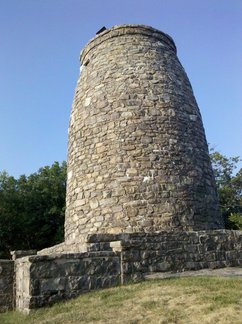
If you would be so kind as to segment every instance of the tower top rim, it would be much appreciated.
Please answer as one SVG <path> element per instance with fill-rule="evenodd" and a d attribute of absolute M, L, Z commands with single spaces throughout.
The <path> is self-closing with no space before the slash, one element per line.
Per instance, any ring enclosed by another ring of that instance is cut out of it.
<path fill-rule="evenodd" d="M 80 60 L 81 66 L 84 61 L 87 54 L 93 49 L 100 44 L 112 38 L 130 34 L 140 34 L 146 36 L 152 37 L 158 39 L 162 41 L 172 50 L 176 53 L 176 47 L 175 43 L 171 37 L 167 34 L 157 29 L 150 26 L 139 24 L 125 24 L 121 25 L 116 25 L 108 29 L 104 29 L 104 30 L 100 32 L 88 42 L 82 50 L 80 54 Z"/>

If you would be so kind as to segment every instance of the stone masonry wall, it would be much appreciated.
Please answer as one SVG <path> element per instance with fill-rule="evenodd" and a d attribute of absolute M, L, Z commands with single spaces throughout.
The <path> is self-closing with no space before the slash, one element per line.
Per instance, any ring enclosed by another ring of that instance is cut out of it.
<path fill-rule="evenodd" d="M 93 252 L 58 254 L 54 254 L 47 256 L 30 256 L 16 260 L 16 308 L 27 313 L 32 309 L 52 304 L 58 301 L 71 298 L 93 289 L 110 287 L 129 282 L 143 280 L 145 275 L 149 273 L 169 271 L 173 272 L 211 268 L 242 266 L 242 231 L 217 230 L 215 231 L 183 232 L 177 233 L 164 232 L 159 234 L 137 233 L 116 235 L 110 234 L 104 234 L 88 235 L 86 243 Z M 107 251 L 99 251 L 103 249 Z"/>
<path fill-rule="evenodd" d="M 141 235 L 133 236 L 130 241 L 126 241 L 122 243 L 123 266 L 123 273 L 124 281 L 143 279 L 144 273 L 161 272 L 165 272 L 170 271 L 175 272 L 191 270 L 197 270 L 207 268 L 218 268 L 238 266 L 242 266 L 242 232 L 221 230 L 219 231 L 183 232 L 175 234 L 165 233 L 162 235 Z"/>
<path fill-rule="evenodd" d="M 69 124 L 68 172 L 65 229 L 66 242 L 85 241 L 85 236 L 92 233 L 150 232 L 169 230 L 199 230 L 223 228 L 223 222 L 218 210 L 217 197 L 201 116 L 188 79 L 176 55 L 176 48 L 172 39 L 167 35 L 150 27 L 137 25 L 115 26 L 98 35 L 88 43 L 81 54 L 81 72 L 77 85 Z"/>
<path fill-rule="evenodd" d="M 0 260 L 0 312 L 3 312 L 8 310 L 12 310 L 14 306 L 14 261 L 10 260 Z"/>
<path fill-rule="evenodd" d="M 197 270 L 207 268 L 218 268 L 242 266 L 242 231 L 218 230 L 212 231 L 185 232 L 175 233 L 165 232 L 156 234 L 144 233 L 136 233 L 112 236 L 113 235 L 91 235 L 87 238 L 89 242 L 110 242 L 110 246 L 115 250 L 121 252 L 122 276 L 122 281 L 125 282 L 139 280 L 143 279 L 145 274 L 155 272 L 165 272 L 169 271 L 176 272 L 190 270 Z"/>
<path fill-rule="evenodd" d="M 120 282 L 120 258 L 114 252 L 93 252 L 91 253 L 62 254 L 46 256 L 34 256 L 26 257 L 16 260 L 16 308 L 27 313 L 32 309 L 52 304 L 60 300 L 71 298 L 90 290 L 118 285 Z"/>

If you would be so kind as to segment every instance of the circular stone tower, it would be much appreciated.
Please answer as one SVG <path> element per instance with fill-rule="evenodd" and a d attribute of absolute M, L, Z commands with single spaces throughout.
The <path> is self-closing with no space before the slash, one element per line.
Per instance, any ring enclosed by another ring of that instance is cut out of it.
<path fill-rule="evenodd" d="M 92 233 L 148 232 L 216 229 L 224 227 L 218 208 L 217 197 L 201 116 L 188 79 L 177 57 L 175 44 L 169 36 L 153 28 L 141 25 L 120 25 L 104 31 L 91 40 L 81 52 L 81 71 L 76 90 L 72 109 L 69 128 L 68 173 L 65 230 L 65 238 L 67 242 L 81 242 L 86 235 Z"/>

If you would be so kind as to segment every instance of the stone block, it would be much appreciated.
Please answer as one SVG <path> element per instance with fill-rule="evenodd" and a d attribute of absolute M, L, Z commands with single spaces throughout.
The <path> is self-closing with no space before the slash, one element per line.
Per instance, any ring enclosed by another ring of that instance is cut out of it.
<path fill-rule="evenodd" d="M 14 261 L 10 260 L 1 260 L 0 258 L 0 312 L 6 312 L 4 311 L 12 310 L 14 307 L 15 302 L 13 293 L 14 289 Z"/>
<path fill-rule="evenodd" d="M 16 277 L 18 281 L 16 288 L 16 308 L 27 313 L 31 309 L 50 305 L 57 301 L 71 298 L 89 290 L 114 286 L 120 283 L 120 259 L 117 253 L 109 252 L 86 252 L 82 253 L 77 253 L 59 254 L 48 256 L 32 256 L 16 260 Z"/>

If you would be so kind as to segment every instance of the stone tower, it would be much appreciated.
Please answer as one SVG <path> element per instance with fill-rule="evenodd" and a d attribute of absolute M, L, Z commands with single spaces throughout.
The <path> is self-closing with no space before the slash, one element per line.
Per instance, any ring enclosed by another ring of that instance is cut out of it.
<path fill-rule="evenodd" d="M 90 290 L 115 286 L 125 283 L 143 280 L 150 274 L 158 272 L 180 272 L 207 268 L 242 267 L 242 231 L 223 230 L 223 222 L 218 209 L 217 198 L 202 121 L 189 81 L 177 57 L 175 44 L 169 36 L 150 27 L 139 25 L 123 25 L 102 31 L 88 43 L 81 54 L 81 71 L 76 90 L 69 127 L 68 172 L 65 230 L 65 242 L 39 251 L 12 251 L 13 260 L 0 260 L 0 280 L 3 292 L 0 296 L 0 311 L 16 308 L 28 313 L 33 309 L 74 297 Z"/>
<path fill-rule="evenodd" d="M 87 234 L 98 233 L 146 232 L 203 230 L 223 228 L 222 218 L 219 212 L 214 179 L 209 159 L 208 150 L 200 113 L 187 76 L 177 57 L 175 44 L 169 36 L 153 28 L 141 25 L 120 25 L 104 31 L 91 40 L 85 47 L 80 55 L 81 71 L 77 85 L 72 109 L 69 128 L 68 167 L 68 174 L 65 229 L 65 242 L 81 242 Z"/>

